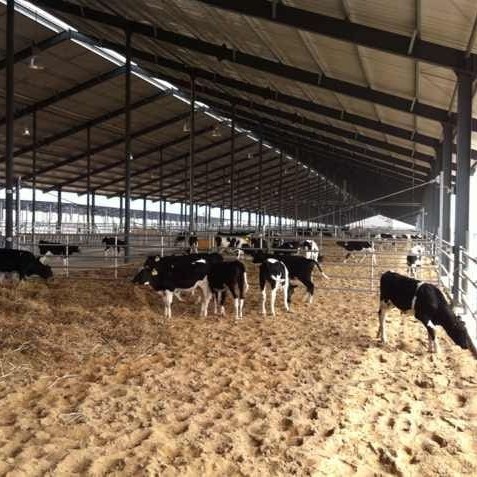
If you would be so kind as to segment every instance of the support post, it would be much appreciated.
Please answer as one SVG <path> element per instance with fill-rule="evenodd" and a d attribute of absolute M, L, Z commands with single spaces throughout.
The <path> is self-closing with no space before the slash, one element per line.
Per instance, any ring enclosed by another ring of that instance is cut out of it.
<path fill-rule="evenodd" d="M 195 80 L 193 75 L 191 75 L 190 80 L 191 90 L 190 113 L 190 141 L 189 164 L 189 231 L 192 235 L 195 229 L 194 222 L 194 209 L 193 205 L 194 195 L 194 161 L 195 139 L 195 98 L 196 94 L 195 85 Z"/>
<path fill-rule="evenodd" d="M 87 230 L 88 235 L 91 231 L 91 207 L 90 203 L 91 185 L 91 130 L 89 126 L 87 129 L 87 201 L 86 208 Z"/>
<path fill-rule="evenodd" d="M 57 222 L 56 229 L 57 233 L 61 233 L 62 223 L 62 191 L 61 187 L 58 187 L 57 196 Z"/>
<path fill-rule="evenodd" d="M 36 111 L 34 111 L 32 121 L 33 121 L 32 128 L 32 207 L 31 211 L 32 215 L 32 251 L 34 254 L 34 250 L 36 227 L 36 174 L 37 146 L 36 148 L 37 140 L 37 120 Z"/>
<path fill-rule="evenodd" d="M 126 31 L 126 61 L 125 84 L 125 209 L 124 232 L 125 247 L 124 250 L 124 261 L 128 263 L 130 255 L 130 207 L 131 185 L 131 162 L 132 158 L 131 141 L 131 32 L 129 28 Z"/>
<path fill-rule="evenodd" d="M 120 194 L 119 197 L 120 202 L 119 207 L 119 230 L 122 231 L 123 229 L 123 218 L 124 214 L 123 201 L 123 194 Z"/>
<path fill-rule="evenodd" d="M 235 183 L 235 106 L 236 105 L 232 104 L 231 137 L 231 158 L 230 177 L 230 232 L 233 232 L 234 228 L 234 207 L 235 189 L 234 191 Z"/>
<path fill-rule="evenodd" d="M 262 132 L 260 129 L 259 146 L 259 227 L 259 231 L 262 232 L 263 222 L 262 224 L 263 216 L 263 143 Z"/>
<path fill-rule="evenodd" d="M 19 238 L 21 231 L 21 176 L 18 176 L 16 180 L 15 193 L 16 191 L 15 206 L 15 220 L 16 236 L 17 248 L 19 248 Z"/>
<path fill-rule="evenodd" d="M 14 0 L 7 0 L 6 25 L 6 94 L 5 98 L 6 120 L 6 128 L 5 132 L 6 148 L 5 158 L 6 162 L 5 169 L 5 195 L 5 247 L 9 249 L 13 248 L 13 185 L 14 163 L 13 159 L 14 141 L 14 49 L 14 19 L 15 15 L 14 8 L 15 3 Z"/>
<path fill-rule="evenodd" d="M 461 289 L 465 292 L 467 287 L 466 280 L 460 276 L 466 270 L 466 263 L 460 263 L 460 247 L 468 249 L 470 182 L 471 150 L 471 143 L 472 101 L 472 89 L 473 79 L 471 75 L 459 72 L 457 76 L 458 84 L 457 129 L 457 166 L 456 189 L 455 226 L 454 261 L 454 276 L 453 297 L 454 305 L 461 304 Z"/>
<path fill-rule="evenodd" d="M 283 167 L 284 159 L 283 152 L 284 151 L 280 150 L 280 169 L 279 190 L 279 228 L 280 234 L 282 231 L 283 209 Z"/>
<path fill-rule="evenodd" d="M 298 193 L 297 189 L 298 183 L 298 167 L 299 149 L 297 149 L 296 154 L 295 162 L 294 181 L 294 195 L 293 193 L 294 201 L 294 220 L 295 236 L 297 236 L 298 230 Z"/>
<path fill-rule="evenodd" d="M 96 192 L 92 191 L 91 198 L 91 224 L 92 230 L 94 233 L 95 225 L 95 215 L 96 211 L 95 204 L 95 193 Z"/>
<path fill-rule="evenodd" d="M 147 198 L 148 197 L 144 196 L 143 201 L 143 215 L 142 219 L 143 225 L 143 230 L 145 231 L 147 227 Z"/>
<path fill-rule="evenodd" d="M 444 189 L 443 206 L 443 216 L 442 237 L 445 242 L 450 243 L 451 241 L 450 217 L 451 211 L 451 177 L 452 157 L 453 135 L 452 125 L 449 123 L 443 123 L 443 139 L 441 156 L 442 158 L 443 185 Z M 450 266 L 450 259 L 445 255 L 443 255 L 442 262 L 449 274 L 451 273 Z"/>

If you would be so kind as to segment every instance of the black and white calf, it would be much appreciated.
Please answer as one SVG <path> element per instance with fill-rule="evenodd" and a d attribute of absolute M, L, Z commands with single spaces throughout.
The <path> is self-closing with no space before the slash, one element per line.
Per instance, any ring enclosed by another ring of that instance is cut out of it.
<path fill-rule="evenodd" d="M 407 266 L 407 272 L 409 276 L 416 278 L 418 274 L 418 270 L 420 270 L 422 265 L 422 261 L 423 247 L 420 245 L 414 245 L 408 253 L 406 258 Z"/>
<path fill-rule="evenodd" d="M 180 255 L 172 255 L 166 256 L 154 255 L 147 257 L 143 265 L 144 268 L 150 269 L 155 268 L 159 270 L 166 268 L 175 267 L 192 263 L 203 258 L 208 264 L 223 262 L 223 256 L 217 253 L 196 253 L 198 254 Z"/>
<path fill-rule="evenodd" d="M 146 285 L 150 287 L 163 297 L 164 305 L 164 314 L 165 318 L 171 318 L 171 308 L 174 295 L 184 291 L 191 292 L 198 288 L 202 291 L 203 297 L 200 315 L 206 317 L 209 303 L 211 295 L 207 276 L 209 272 L 210 266 L 204 259 L 200 259 L 191 263 L 162 269 L 160 272 L 155 268 L 143 268 L 133 279 L 133 283 Z"/>
<path fill-rule="evenodd" d="M 240 236 L 242 235 L 231 236 L 221 235 L 219 234 L 215 236 L 215 243 L 217 250 L 221 251 L 229 249 L 236 253 L 238 258 L 241 258 L 243 254 L 243 250 L 242 249 L 250 247 L 250 237 L 247 235 Z"/>
<path fill-rule="evenodd" d="M 380 299 L 378 336 L 382 343 L 386 342 L 385 320 L 387 310 L 394 306 L 406 314 L 413 314 L 425 326 L 428 333 L 429 352 L 437 352 L 438 348 L 435 329 L 438 325 L 443 327 L 454 343 L 464 349 L 470 349 L 477 359 L 477 353 L 468 334 L 467 330 L 461 318 L 455 315 L 441 291 L 434 285 L 417 280 L 389 271 L 380 276 Z"/>
<path fill-rule="evenodd" d="M 6 249 L 2 248 L 0 251 L 0 273 L 14 273 L 18 274 L 20 280 L 24 280 L 28 276 L 36 275 L 42 278 L 47 279 L 53 276 L 52 270 L 50 266 L 44 264 L 29 251 Z"/>
<path fill-rule="evenodd" d="M 305 252 L 304 254 L 306 258 L 317 261 L 321 258 L 319 255 L 319 248 L 316 242 L 315 241 L 310 239 L 311 240 L 306 240 L 301 243 L 301 247 L 300 248 Z"/>
<path fill-rule="evenodd" d="M 109 254 L 111 250 L 112 251 L 116 250 L 118 254 L 121 252 L 121 249 L 125 249 L 126 244 L 125 240 L 117 239 L 119 238 L 107 236 L 102 239 L 102 243 L 105 247 L 104 252 L 103 252 L 105 256 Z"/>
<path fill-rule="evenodd" d="M 361 241 L 355 240 L 353 241 L 337 241 L 336 244 L 341 247 L 345 249 L 348 253 L 346 255 L 343 263 L 346 263 L 349 258 L 355 253 L 362 254 L 362 259 L 358 262 L 360 263 L 369 255 L 371 255 L 373 263 L 376 264 L 376 261 L 374 245 L 371 241 Z"/>
<path fill-rule="evenodd" d="M 324 278 L 329 279 L 323 271 L 320 264 L 316 261 L 297 255 L 282 255 L 284 254 L 269 255 L 259 252 L 254 255 L 253 263 L 262 263 L 268 259 L 275 259 L 285 264 L 288 270 L 289 278 L 288 303 L 291 304 L 291 299 L 294 290 L 299 282 L 305 286 L 308 294 L 308 302 L 312 303 L 315 286 L 312 280 L 312 276 L 315 265 L 316 266 Z"/>
<path fill-rule="evenodd" d="M 46 241 L 44 240 L 40 240 L 38 245 L 40 254 L 43 257 L 40 259 L 44 264 L 48 257 L 53 256 L 59 257 L 63 259 L 63 264 L 66 265 L 67 258 L 75 253 L 80 253 L 80 248 L 76 245 L 68 245 L 57 242 Z"/>
<path fill-rule="evenodd" d="M 235 319 L 243 319 L 243 313 L 244 297 L 249 287 L 248 285 L 246 272 L 244 264 L 239 261 L 230 261 L 228 262 L 215 263 L 210 266 L 210 270 L 208 275 L 209 283 L 214 299 L 214 303 L 215 313 L 217 313 L 217 305 L 220 301 L 220 313 L 223 317 L 225 313 L 224 305 L 225 301 L 226 291 L 227 287 L 234 298 Z"/>
<path fill-rule="evenodd" d="M 270 303 L 272 316 L 276 316 L 275 309 L 275 303 L 278 290 L 283 289 L 285 310 L 289 311 L 288 299 L 289 277 L 288 270 L 284 263 L 274 258 L 267 258 L 260 264 L 259 275 L 259 280 L 262 297 L 261 311 L 264 316 L 266 315 L 266 285 L 269 284 L 271 291 L 271 299 Z"/>

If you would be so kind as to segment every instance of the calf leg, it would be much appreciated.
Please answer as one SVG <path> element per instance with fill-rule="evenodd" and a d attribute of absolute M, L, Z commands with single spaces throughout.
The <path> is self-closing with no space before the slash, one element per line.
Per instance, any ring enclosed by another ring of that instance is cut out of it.
<path fill-rule="evenodd" d="M 343 262 L 343 263 L 347 263 L 347 261 L 351 256 L 352 255 L 349 251 L 345 256 L 345 258 Z"/>
<path fill-rule="evenodd" d="M 429 319 L 425 325 L 428 333 L 428 351 L 431 353 L 437 353 L 438 351 L 437 337 L 436 336 L 435 326 Z"/>
<path fill-rule="evenodd" d="M 276 281 L 273 281 L 272 283 L 271 296 L 271 312 L 273 317 L 275 317 L 276 316 L 275 309 L 276 294 L 277 294 L 278 285 Z"/>
<path fill-rule="evenodd" d="M 382 344 L 385 344 L 387 340 L 386 338 L 385 327 L 386 312 L 388 308 L 388 307 L 387 303 L 383 300 L 380 301 L 380 306 L 378 314 L 379 314 L 379 327 L 378 331 L 377 336 L 380 340 Z"/>
<path fill-rule="evenodd" d="M 287 312 L 291 310 L 290 309 L 288 303 L 288 295 L 289 283 L 285 283 L 283 287 L 284 303 L 285 308 Z"/>
<path fill-rule="evenodd" d="M 171 318 L 171 306 L 173 301 L 173 297 L 174 295 L 171 291 L 167 290 L 166 290 L 163 295 L 164 307 L 164 317 L 167 318 Z"/>
<path fill-rule="evenodd" d="M 266 316 L 266 291 L 265 284 L 261 289 L 261 294 L 262 298 L 261 305 L 261 312 L 263 316 Z"/>
<path fill-rule="evenodd" d="M 307 290 L 308 296 L 308 302 L 310 305 L 313 301 L 314 289 L 314 284 L 310 281 L 312 280 L 304 280 L 303 283 L 305 286 Z"/>

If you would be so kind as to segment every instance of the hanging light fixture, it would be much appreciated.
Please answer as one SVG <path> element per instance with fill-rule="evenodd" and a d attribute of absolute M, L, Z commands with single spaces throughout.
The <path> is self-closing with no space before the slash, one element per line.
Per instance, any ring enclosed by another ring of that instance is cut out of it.
<path fill-rule="evenodd" d="M 30 58 L 29 62 L 28 67 L 30 70 L 39 71 L 43 70 L 46 68 L 38 62 L 38 56 L 36 55 L 32 55 Z"/>
<path fill-rule="evenodd" d="M 222 135 L 219 125 L 215 125 L 215 126 L 212 132 L 212 137 L 221 137 Z"/>
<path fill-rule="evenodd" d="M 31 134 L 30 130 L 28 126 L 23 127 L 22 136 L 26 137 L 30 137 L 31 135 Z"/>
<path fill-rule="evenodd" d="M 190 132 L 190 127 L 188 119 L 187 121 L 186 119 L 183 125 L 183 132 Z"/>

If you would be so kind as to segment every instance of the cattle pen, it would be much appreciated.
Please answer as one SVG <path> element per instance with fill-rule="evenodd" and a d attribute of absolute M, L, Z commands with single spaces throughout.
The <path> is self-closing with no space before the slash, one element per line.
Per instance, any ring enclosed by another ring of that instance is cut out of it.
<path fill-rule="evenodd" d="M 0 0 L 0 103 L 0 251 L 0 476 L 419 476 L 477 475 L 477 223 L 472 219 L 477 213 L 477 112 L 474 118 L 477 70 L 477 3 L 466 0 L 328 0 L 316 3 L 310 0 Z"/>

